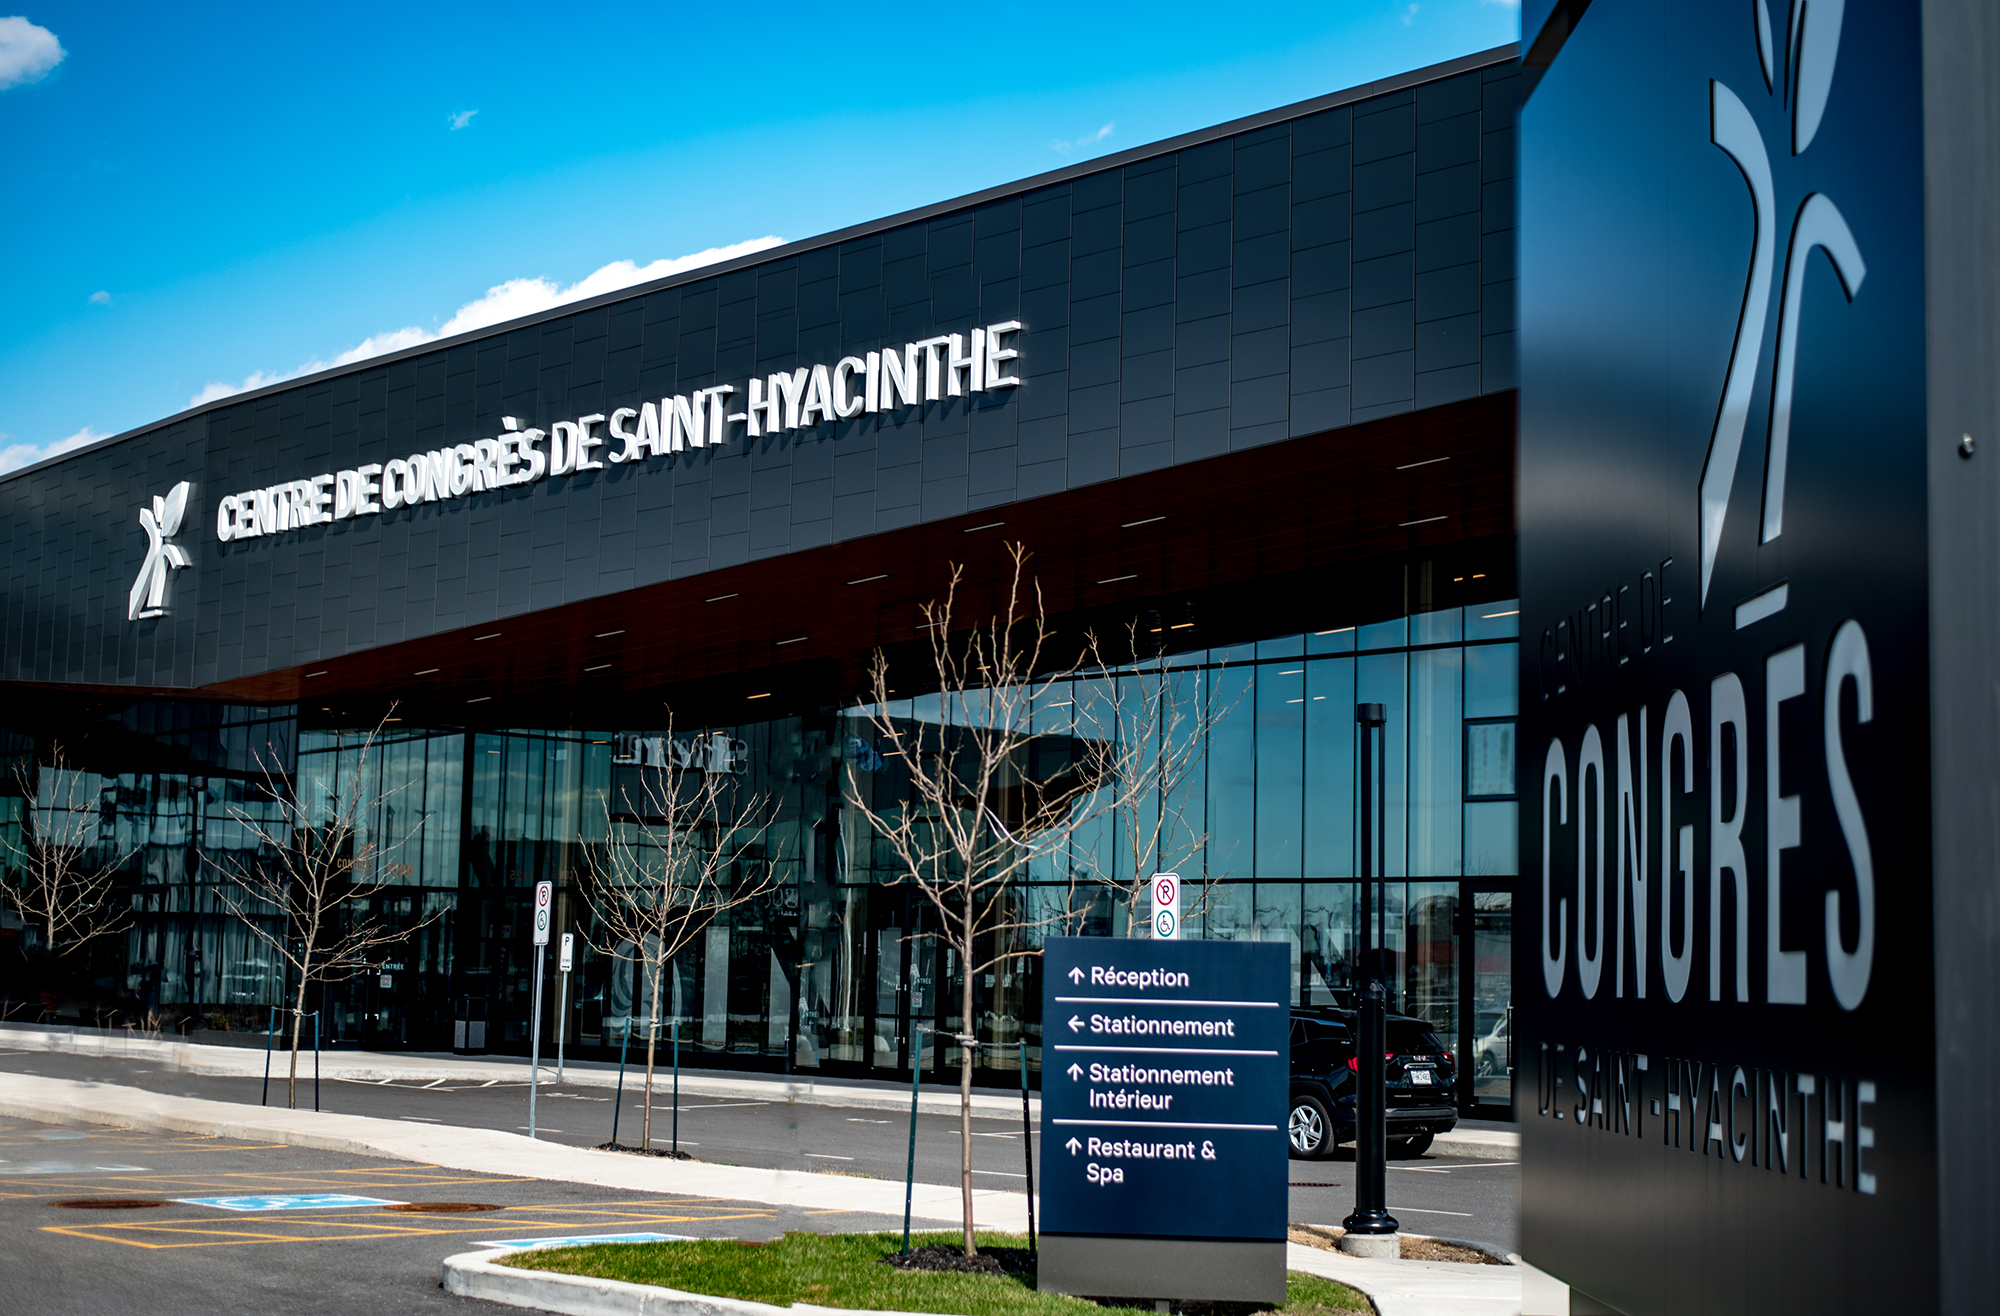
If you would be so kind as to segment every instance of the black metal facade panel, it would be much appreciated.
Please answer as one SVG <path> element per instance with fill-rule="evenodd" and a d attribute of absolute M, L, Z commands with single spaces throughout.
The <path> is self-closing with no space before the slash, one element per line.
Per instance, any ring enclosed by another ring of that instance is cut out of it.
<path fill-rule="evenodd" d="M 1014 502 L 1513 386 L 1514 65 L 1497 64 L 996 198 L 921 220 L 210 409 L 0 483 L 0 588 L 5 627 L 0 679 L 176 687 L 208 685 Z M 1007 320 L 1021 320 L 1019 387 L 846 420 L 710 448 L 246 541 L 218 542 L 214 514 L 222 496 L 491 436 L 505 414 L 539 426 L 705 387 L 748 378 Z M 166 616 L 130 623 L 125 600 L 147 550 L 138 510 L 183 479 L 195 485 Z"/>

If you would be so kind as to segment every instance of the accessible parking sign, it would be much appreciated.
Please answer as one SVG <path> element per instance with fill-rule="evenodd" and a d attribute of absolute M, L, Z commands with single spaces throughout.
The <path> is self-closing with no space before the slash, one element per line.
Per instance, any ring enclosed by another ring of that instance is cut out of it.
<path fill-rule="evenodd" d="M 1045 946 L 1041 1287 L 1057 1291 L 1157 1298 L 1261 1297 L 1272 1286 L 1282 1299 L 1288 1168 L 1284 1123 L 1289 1075 L 1289 956 L 1285 944 L 1051 937 Z"/>

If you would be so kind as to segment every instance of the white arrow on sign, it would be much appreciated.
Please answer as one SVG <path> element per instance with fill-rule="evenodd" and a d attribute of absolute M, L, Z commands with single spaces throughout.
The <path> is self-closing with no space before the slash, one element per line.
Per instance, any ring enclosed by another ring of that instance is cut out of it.
<path fill-rule="evenodd" d="M 1080 983 L 1083 979 L 1084 975 L 1080 967 L 1073 967 L 1069 973 L 1073 983 Z"/>
<path fill-rule="evenodd" d="M 1068 1072 L 1073 1081 L 1079 1080 L 1083 1072 L 1079 1064 L 1074 1063 L 1068 1068 Z"/>
<path fill-rule="evenodd" d="M 1079 1018 L 1074 1015 L 1068 1023 L 1074 1032 L 1080 1032 L 1083 1026 Z"/>
<path fill-rule="evenodd" d="M 1065 1145 L 1072 1156 L 1074 1156 L 1080 1148 L 1081 1144 L 1075 1137 L 1071 1137 Z"/>

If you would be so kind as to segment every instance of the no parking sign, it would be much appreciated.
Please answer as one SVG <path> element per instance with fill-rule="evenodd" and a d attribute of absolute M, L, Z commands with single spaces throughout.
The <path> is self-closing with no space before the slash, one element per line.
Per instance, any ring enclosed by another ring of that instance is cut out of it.
<path fill-rule="evenodd" d="M 533 945 L 546 946 L 550 939 L 550 923 L 553 886 L 551 882 L 543 881 L 536 884 L 533 932 Z"/>
<path fill-rule="evenodd" d="M 1159 940 L 1177 940 L 1181 938 L 1180 885 L 1177 872 L 1157 872 L 1150 879 L 1153 910 L 1153 937 Z"/>

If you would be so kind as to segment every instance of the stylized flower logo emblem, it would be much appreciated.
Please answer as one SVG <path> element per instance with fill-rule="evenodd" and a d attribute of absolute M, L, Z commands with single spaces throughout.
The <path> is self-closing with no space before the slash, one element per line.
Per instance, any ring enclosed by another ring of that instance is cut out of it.
<path fill-rule="evenodd" d="M 1732 354 L 1700 486 L 1701 599 L 1705 605 L 1735 476 L 1761 351 L 1771 292 L 1778 211 L 1769 158 L 1760 130 L 1742 100 L 1721 82 L 1711 80 L 1711 140 L 1739 167 L 1752 196 L 1755 226 L 1752 261 Z M 1780 304 L 1760 542 L 1773 542 L 1782 530 L 1797 341 L 1806 262 L 1814 247 L 1826 252 L 1850 302 L 1858 292 L 1867 272 L 1857 245 L 1836 204 L 1822 193 L 1810 193 L 1801 202 L 1792 226 Z M 1791 109 L 1791 153 L 1798 156 L 1811 144 L 1823 116 L 1834 71 L 1844 13 L 1844 0 L 1791 0 L 1781 90 Z M 1780 86 L 1767 0 L 1753 0 L 1756 37 L 1767 93 Z"/>
<path fill-rule="evenodd" d="M 184 481 L 175 486 L 165 497 L 153 496 L 150 507 L 141 508 L 138 519 L 148 539 L 146 555 L 130 593 L 128 603 L 128 620 L 136 621 L 163 615 L 170 570 L 188 566 L 190 561 L 183 549 L 169 541 L 181 528 L 191 490 L 190 482 Z"/>

